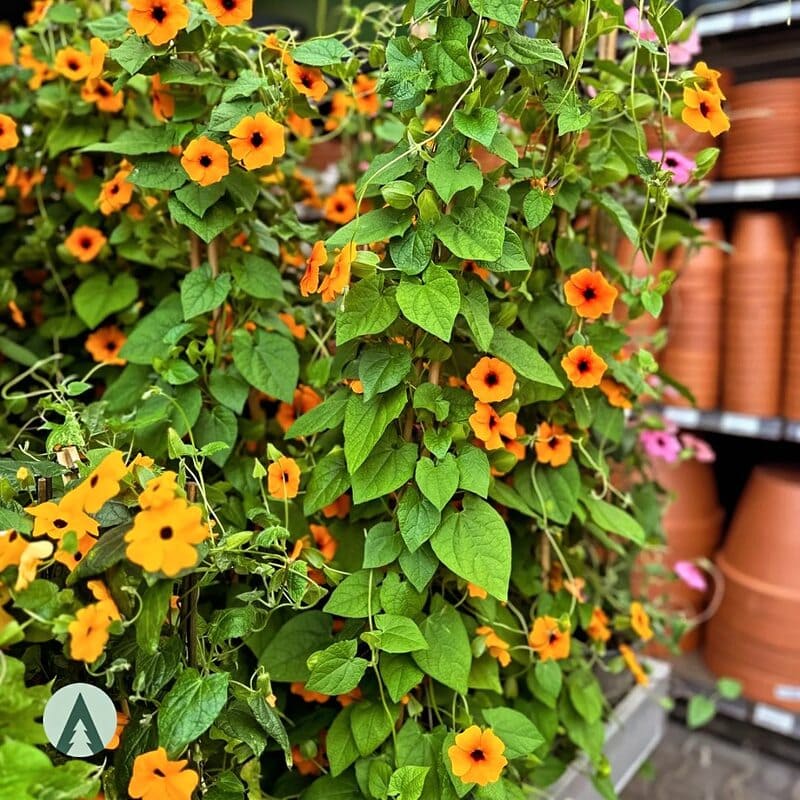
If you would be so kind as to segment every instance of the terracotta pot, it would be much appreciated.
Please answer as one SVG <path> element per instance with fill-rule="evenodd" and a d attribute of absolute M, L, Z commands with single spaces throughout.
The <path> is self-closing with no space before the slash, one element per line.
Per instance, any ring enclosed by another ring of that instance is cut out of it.
<path fill-rule="evenodd" d="M 667 507 L 664 518 L 666 523 L 681 524 L 690 523 L 700 517 L 705 517 L 718 511 L 719 503 L 713 467 L 709 464 L 700 462 L 693 459 L 677 462 L 672 465 L 658 458 L 652 464 L 653 476 L 661 486 L 672 494 L 673 500 Z"/>
<path fill-rule="evenodd" d="M 789 314 L 786 337 L 786 353 L 784 363 L 784 369 L 786 381 L 784 390 L 783 405 L 783 415 L 788 418 L 794 420 L 800 419 L 800 239 L 796 239 L 793 248 L 789 300 L 788 304 Z"/>

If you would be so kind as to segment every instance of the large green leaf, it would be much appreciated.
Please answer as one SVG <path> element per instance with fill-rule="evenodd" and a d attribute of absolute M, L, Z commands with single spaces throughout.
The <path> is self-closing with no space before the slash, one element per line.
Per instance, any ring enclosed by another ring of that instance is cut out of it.
<path fill-rule="evenodd" d="M 390 428 L 356 472 L 352 476 L 353 500 L 356 504 L 367 502 L 395 491 L 412 477 L 417 459 L 418 449 L 416 444 L 402 442 L 394 431 Z"/>
<path fill-rule="evenodd" d="M 335 37 L 319 37 L 302 42 L 291 51 L 291 55 L 297 63 L 313 66 L 322 67 L 331 65 L 352 57 L 352 52 Z"/>
<path fill-rule="evenodd" d="M 478 106 L 469 114 L 461 110 L 456 111 L 454 117 L 454 127 L 461 133 L 469 138 L 477 141 L 485 147 L 490 147 L 499 124 L 499 115 L 494 109 Z"/>
<path fill-rule="evenodd" d="M 346 408 L 343 428 L 345 457 L 350 471 L 355 472 L 366 460 L 390 423 L 398 419 L 407 402 L 405 387 L 398 387 L 390 392 L 374 397 L 366 402 L 359 394 L 352 393 Z"/>
<path fill-rule="evenodd" d="M 476 164 L 472 161 L 468 161 L 459 166 L 459 152 L 454 148 L 444 148 L 427 164 L 426 173 L 429 181 L 444 202 L 449 203 L 455 194 L 468 188 L 478 191 L 483 184 L 483 176 Z"/>
<path fill-rule="evenodd" d="M 399 655 L 384 653 L 380 655 L 379 668 L 384 683 L 393 702 L 399 702 L 403 696 L 420 683 L 424 674 L 408 655 Z"/>
<path fill-rule="evenodd" d="M 590 495 L 583 499 L 593 521 L 604 530 L 630 540 L 640 545 L 644 544 L 646 536 L 645 531 L 637 520 L 627 512 L 603 500 L 594 497 Z"/>
<path fill-rule="evenodd" d="M 549 215 L 552 210 L 554 202 L 553 195 L 546 190 L 535 186 L 526 196 L 523 203 L 523 210 L 528 227 L 532 229 L 537 227 L 542 224 Z"/>
<path fill-rule="evenodd" d="M 334 428 L 341 424 L 344 418 L 346 407 L 351 393 L 349 389 L 340 389 L 326 399 L 320 404 L 304 414 L 295 421 L 286 433 L 286 438 L 294 438 L 310 435 Z"/>
<path fill-rule="evenodd" d="M 271 640 L 262 653 L 259 662 L 269 673 L 273 680 L 288 682 L 303 682 L 307 680 L 309 673 L 306 662 L 311 654 L 328 646 L 332 641 L 331 620 L 330 616 L 320 611 L 307 611 L 291 617 Z"/>
<path fill-rule="evenodd" d="M 516 337 L 504 328 L 497 328 L 490 344 L 489 352 L 506 362 L 520 375 L 532 381 L 559 388 L 564 387 L 554 371 L 537 350 L 522 339 Z"/>
<path fill-rule="evenodd" d="M 234 262 L 231 268 L 234 279 L 235 286 L 249 295 L 258 299 L 273 300 L 283 300 L 283 290 L 280 273 L 273 263 L 259 256 L 251 254 L 245 254 L 240 262 Z"/>
<path fill-rule="evenodd" d="M 309 690 L 328 695 L 335 695 L 346 694 L 354 689 L 359 683 L 365 672 L 368 665 L 367 660 L 356 656 L 358 642 L 355 640 L 347 640 L 332 644 L 324 650 L 315 654 L 309 658 L 310 676 L 306 684 Z"/>
<path fill-rule="evenodd" d="M 395 387 L 406 377 L 411 367 L 411 354 L 408 348 L 402 344 L 371 344 L 363 350 L 358 361 L 358 375 L 363 387 L 363 399 L 368 402 L 372 397 Z"/>
<path fill-rule="evenodd" d="M 413 552 L 430 539 L 440 523 L 441 517 L 440 513 L 428 499 L 422 497 L 416 487 L 412 484 L 406 490 L 398 504 L 397 511 L 397 518 L 401 536 L 409 551 Z"/>
<path fill-rule="evenodd" d="M 291 341 L 280 335 L 259 330 L 252 334 L 240 329 L 233 333 L 233 357 L 235 366 L 250 385 L 262 392 L 291 404 L 299 375 L 299 359 L 297 351 Z"/>
<path fill-rule="evenodd" d="M 192 123 L 172 123 L 149 128 L 126 129 L 111 142 L 95 144 L 84 149 L 91 152 L 107 152 L 123 155 L 162 154 L 175 146 L 180 145 L 183 139 L 193 127 Z"/>
<path fill-rule="evenodd" d="M 388 207 L 370 211 L 354 219 L 339 229 L 327 240 L 326 245 L 328 249 L 345 246 L 350 243 L 358 245 L 363 244 L 369 244 L 402 235 L 411 223 L 411 214 L 409 210 L 397 209 Z"/>
<path fill-rule="evenodd" d="M 356 744 L 362 756 L 370 756 L 385 741 L 392 731 L 397 714 L 397 706 L 389 710 L 379 703 L 374 703 L 366 700 L 356 704 L 351 719 L 351 727 Z"/>
<path fill-rule="evenodd" d="M 142 318 L 133 329 L 121 351 L 120 355 L 132 364 L 150 365 L 154 358 L 166 358 L 171 350 L 172 345 L 164 341 L 166 334 L 183 321 L 183 317 L 180 298 L 177 294 L 170 294 L 149 314 Z"/>
<path fill-rule="evenodd" d="M 428 649 L 414 652 L 412 656 L 417 665 L 427 674 L 439 682 L 460 693 L 466 694 L 472 656 L 467 631 L 457 610 L 447 603 L 442 603 L 440 608 L 434 611 L 422 622 L 421 631 L 428 644 Z"/>
<path fill-rule="evenodd" d="M 168 202 L 168 208 L 174 220 L 178 223 L 184 225 L 200 237 L 204 242 L 209 243 L 220 234 L 236 223 L 238 216 L 235 208 L 227 202 L 223 201 L 216 203 L 203 217 L 199 216 L 190 209 L 174 195 L 170 195 Z"/>
<path fill-rule="evenodd" d="M 350 487 L 350 479 L 343 452 L 338 449 L 336 451 L 328 454 L 318 461 L 311 474 L 304 499 L 304 513 L 308 516 L 330 504 L 343 494 Z"/>
<path fill-rule="evenodd" d="M 428 648 L 428 644 L 422 635 L 418 627 L 412 620 L 400 615 L 390 614 L 380 614 L 375 617 L 374 621 L 380 633 L 380 650 L 390 653 L 407 653 Z"/>
<path fill-rule="evenodd" d="M 496 262 L 501 256 L 504 244 L 506 216 L 504 212 L 502 216 L 485 203 L 480 201 L 476 205 L 456 208 L 449 214 L 442 216 L 436 227 L 436 234 L 445 246 L 459 259 Z"/>
<path fill-rule="evenodd" d="M 516 27 L 519 22 L 522 9 L 524 4 L 524 0 L 470 0 L 470 5 L 477 14 L 495 20 L 509 26 Z"/>
<path fill-rule="evenodd" d="M 326 613 L 345 618 L 365 618 L 377 612 L 380 607 L 379 594 L 377 588 L 377 574 L 370 570 L 365 569 L 356 572 L 346 577 L 334 590 L 323 609 Z"/>
<path fill-rule="evenodd" d="M 227 273 L 214 277 L 208 264 L 205 264 L 188 273 L 183 279 L 181 285 L 181 299 L 184 316 L 186 320 L 220 307 L 227 297 L 230 290 L 232 279 L 231 275 Z"/>
<path fill-rule="evenodd" d="M 83 281 L 73 295 L 73 300 L 76 313 L 89 328 L 94 328 L 111 314 L 128 308 L 138 297 L 138 285 L 136 280 L 126 273 L 119 273 L 111 281 L 107 275 L 98 273 Z"/>
<path fill-rule="evenodd" d="M 424 272 L 421 283 L 411 278 L 403 278 L 397 290 L 397 301 L 405 317 L 410 321 L 443 340 L 448 342 L 460 305 L 460 294 L 457 281 L 446 269 L 436 264 L 431 264 Z"/>
<path fill-rule="evenodd" d="M 504 743 L 506 747 L 504 754 L 508 759 L 512 759 L 530 755 L 544 743 L 544 738 L 534 724 L 528 717 L 516 710 L 498 707 L 499 708 L 484 709 L 483 716 L 494 732 Z"/>
<path fill-rule="evenodd" d="M 382 332 L 397 318 L 399 311 L 393 288 L 385 287 L 377 277 L 362 279 L 347 293 L 344 308 L 337 318 L 336 338 L 337 344 L 341 345 L 357 337 Z"/>
<path fill-rule="evenodd" d="M 440 16 L 437 21 L 436 36 L 424 41 L 424 57 L 426 65 L 435 75 L 435 88 L 449 87 L 470 79 L 473 71 L 468 46 L 468 42 L 471 32 L 471 25 L 464 19 L 456 17 Z"/>
<path fill-rule="evenodd" d="M 169 603 L 173 588 L 173 581 L 163 580 L 152 585 L 144 592 L 141 603 L 141 608 L 136 620 L 136 644 L 143 653 L 153 655 L 158 649 L 161 631 L 169 611 Z"/>
<path fill-rule="evenodd" d="M 351 727 L 351 718 L 355 705 L 349 705 L 342 709 L 330 726 L 326 740 L 326 751 L 333 777 L 339 775 L 359 757 L 359 752 L 354 739 Z"/>
<path fill-rule="evenodd" d="M 460 475 L 457 462 L 453 454 L 447 454 L 437 465 L 429 458 L 425 457 L 420 459 L 416 466 L 415 475 L 417 484 L 424 495 L 439 511 L 443 510 L 455 493 L 459 485 Z"/>

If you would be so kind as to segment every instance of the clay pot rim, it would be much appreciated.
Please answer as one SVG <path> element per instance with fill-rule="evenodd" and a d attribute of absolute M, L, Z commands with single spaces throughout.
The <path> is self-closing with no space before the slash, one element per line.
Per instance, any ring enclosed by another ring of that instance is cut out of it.
<path fill-rule="evenodd" d="M 800 603 L 800 589 L 793 589 L 785 587 L 756 578 L 742 571 L 729 562 L 725 557 L 724 550 L 716 554 L 715 563 L 724 575 L 726 580 L 739 584 L 747 590 L 778 599 Z"/>

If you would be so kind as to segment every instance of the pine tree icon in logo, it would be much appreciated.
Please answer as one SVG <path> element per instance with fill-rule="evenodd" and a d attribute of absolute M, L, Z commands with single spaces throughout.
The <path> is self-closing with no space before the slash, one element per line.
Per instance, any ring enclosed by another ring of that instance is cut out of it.
<path fill-rule="evenodd" d="M 43 717 L 44 730 L 50 743 L 65 755 L 75 758 L 87 758 L 95 755 L 103 750 L 111 740 L 116 730 L 116 710 L 112 699 L 101 688 L 82 682 L 63 686 L 55 692 L 46 705 Z"/>
<path fill-rule="evenodd" d="M 100 738 L 91 715 L 87 707 L 82 694 L 78 693 L 71 711 L 68 717 L 62 733 L 56 746 L 58 750 L 70 756 L 77 757 L 84 757 L 93 755 L 103 749 L 104 745 Z"/>

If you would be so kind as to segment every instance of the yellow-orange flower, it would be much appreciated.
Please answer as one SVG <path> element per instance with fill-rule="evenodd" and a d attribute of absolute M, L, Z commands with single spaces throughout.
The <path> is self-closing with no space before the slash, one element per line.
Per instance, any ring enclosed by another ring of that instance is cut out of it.
<path fill-rule="evenodd" d="M 33 0 L 30 10 L 25 13 L 25 20 L 27 25 L 31 27 L 35 25 L 44 18 L 52 4 L 52 0 Z"/>
<path fill-rule="evenodd" d="M 0 24 L 0 66 L 8 66 L 14 64 L 15 59 L 13 47 L 14 41 L 14 33 L 8 24 Z"/>
<path fill-rule="evenodd" d="M 106 216 L 119 211 L 131 202 L 134 186 L 128 179 L 131 172 L 131 165 L 125 165 L 110 179 L 102 184 L 98 202 L 99 210 Z"/>
<path fill-rule="evenodd" d="M 572 453 L 572 445 L 571 438 L 560 425 L 552 425 L 547 422 L 541 422 L 538 427 L 534 446 L 538 461 L 556 467 L 562 466 L 570 460 Z"/>
<path fill-rule="evenodd" d="M 88 336 L 85 342 L 85 348 L 96 362 L 110 365 L 123 366 L 128 362 L 118 355 L 128 338 L 115 324 L 97 329 Z"/>
<path fill-rule="evenodd" d="M 332 503 L 322 509 L 322 514 L 327 518 L 335 517 L 341 519 L 346 518 L 350 511 L 352 503 L 349 495 L 343 494 Z"/>
<path fill-rule="evenodd" d="M 99 658 L 108 642 L 109 634 L 108 630 L 112 620 L 108 613 L 108 607 L 97 603 L 86 606 L 76 613 L 75 620 L 69 624 L 68 629 L 70 637 L 70 657 L 74 660 L 80 660 L 90 665 Z"/>
<path fill-rule="evenodd" d="M 448 749 L 448 755 L 453 773 L 464 783 L 475 783 L 482 787 L 497 781 L 508 762 L 503 755 L 505 744 L 491 729 L 481 730 L 476 724 L 455 736 L 455 744 Z"/>
<path fill-rule="evenodd" d="M 568 304 L 576 309 L 579 316 L 590 319 L 596 319 L 603 315 L 611 312 L 618 293 L 617 289 L 612 286 L 600 272 L 584 268 L 569 276 L 564 285 L 565 298 Z"/>
<path fill-rule="evenodd" d="M 550 616 L 544 616 L 536 619 L 532 630 L 529 635 L 529 645 L 539 656 L 542 661 L 566 659 L 569 655 L 571 642 L 570 630 L 561 631 L 559 620 Z"/>
<path fill-rule="evenodd" d="M 92 79 L 96 79 L 100 78 L 103 72 L 105 58 L 109 48 L 102 40 L 97 37 L 90 38 L 90 65 L 87 78 Z"/>
<path fill-rule="evenodd" d="M 499 449 L 504 446 L 503 437 L 513 440 L 516 436 L 516 413 L 508 412 L 501 416 L 488 404 L 477 401 L 475 405 L 475 411 L 469 418 L 470 425 L 477 438 L 483 442 L 486 449 L 491 450 Z"/>
<path fill-rule="evenodd" d="M 353 84 L 353 91 L 357 110 L 362 114 L 372 117 L 376 116 L 380 109 L 380 99 L 376 91 L 377 79 L 371 77 L 362 73 L 357 76 Z"/>
<path fill-rule="evenodd" d="M 288 77 L 293 86 L 299 93 L 318 101 L 326 94 L 328 87 L 319 69 L 301 65 L 291 62 L 286 67 Z"/>
<path fill-rule="evenodd" d="M 94 103 L 99 110 L 109 113 L 116 113 L 122 110 L 124 106 L 124 92 L 114 92 L 112 85 L 105 80 L 97 79 L 89 79 L 83 86 L 81 92 L 82 99 L 86 102 Z"/>
<path fill-rule="evenodd" d="M 18 532 L 11 530 L 0 530 L 0 572 L 11 566 L 17 566 L 20 562 L 23 553 L 28 545 L 28 541 L 21 536 Z"/>
<path fill-rule="evenodd" d="M 467 585 L 467 589 L 469 597 L 473 598 L 482 599 L 486 599 L 488 595 L 487 591 L 481 587 L 475 584 L 468 582 Z"/>
<path fill-rule="evenodd" d="M 609 618 L 600 607 L 594 607 L 592 613 L 591 618 L 586 630 L 588 636 L 595 641 L 607 642 L 611 637 L 611 631 L 608 626 Z"/>
<path fill-rule="evenodd" d="M 162 82 L 159 74 L 155 74 L 151 79 L 150 90 L 152 109 L 153 113 L 157 120 L 164 122 L 172 118 L 175 112 L 175 102 L 174 97 Z"/>
<path fill-rule="evenodd" d="M 166 471 L 160 475 L 148 481 L 138 498 L 140 507 L 145 510 L 157 510 L 169 506 L 176 498 L 178 488 L 176 472 Z"/>
<path fill-rule="evenodd" d="M 187 26 L 189 19 L 189 11 L 185 4 L 184 0 L 130 0 L 131 9 L 128 13 L 128 21 L 138 36 L 146 36 L 152 44 L 157 46 L 165 44 L 176 37 L 178 33 Z"/>
<path fill-rule="evenodd" d="M 302 385 L 294 390 L 292 404 L 282 403 L 281 404 L 276 415 L 276 420 L 283 431 L 287 432 L 296 419 L 309 411 L 321 403 L 322 399 L 318 393 L 312 388 L 308 386 Z"/>
<path fill-rule="evenodd" d="M 326 249 L 323 241 L 317 241 L 314 245 L 310 254 L 306 262 L 306 268 L 299 285 L 300 290 L 302 297 L 307 297 L 317 291 L 319 287 L 320 267 L 326 264 L 328 258 Z"/>
<path fill-rule="evenodd" d="M 355 244 L 349 243 L 336 255 L 332 269 L 323 279 L 319 289 L 323 301 L 328 302 L 332 301 L 349 287 L 352 262 L 356 259 L 357 251 Z"/>
<path fill-rule="evenodd" d="M 310 118 L 303 117 L 294 111 L 290 111 L 286 118 L 286 124 L 289 129 L 299 139 L 310 138 L 313 136 L 313 124 Z"/>
<path fill-rule="evenodd" d="M 252 170 L 271 164 L 274 159 L 285 154 L 285 127 L 272 119 L 265 112 L 260 112 L 254 116 L 246 116 L 230 131 L 231 137 L 229 144 L 234 158 L 242 162 L 247 170 Z"/>
<path fill-rule="evenodd" d="M 721 107 L 721 95 L 701 89 L 685 87 L 683 96 L 684 106 L 681 117 L 684 123 L 694 130 L 701 133 L 707 132 L 715 137 L 730 129 L 730 121 Z"/>
<path fill-rule="evenodd" d="M 717 95 L 724 101 L 726 98 L 721 89 L 719 82 L 721 75 L 720 71 L 709 68 L 706 62 L 701 61 L 696 63 L 693 71 L 698 78 L 703 82 L 703 88 L 712 93 Z"/>
<path fill-rule="evenodd" d="M 29 197 L 36 185 L 40 185 L 44 182 L 45 174 L 41 168 L 37 169 L 33 167 L 20 167 L 13 163 L 8 170 L 5 185 L 9 188 L 17 188 L 21 200 Z"/>
<path fill-rule="evenodd" d="M 353 98 L 342 91 L 337 91 L 332 94 L 330 104 L 330 108 L 326 116 L 324 127 L 326 131 L 334 131 L 344 122 L 348 115 L 350 109 L 354 103 Z"/>
<path fill-rule="evenodd" d="M 187 760 L 170 761 L 164 748 L 160 746 L 157 750 L 141 754 L 134 760 L 132 774 L 128 787 L 128 794 L 136 800 L 190 800 L 199 781 L 199 774 L 191 769 L 186 769 Z"/>
<path fill-rule="evenodd" d="M 314 758 L 308 758 L 303 755 L 298 745 L 293 745 L 291 750 L 292 762 L 298 773 L 303 776 L 316 776 L 321 774 L 323 767 L 327 766 L 327 760 L 320 751 Z"/>
<path fill-rule="evenodd" d="M 70 572 L 74 570 L 94 546 L 98 542 L 92 535 L 85 535 L 78 538 L 77 543 L 77 547 L 74 551 L 65 549 L 62 541 L 54 555 L 54 560 L 64 565 Z"/>
<path fill-rule="evenodd" d="M 33 536 L 37 537 L 45 535 L 58 541 L 69 532 L 73 532 L 80 538 L 86 535 L 97 536 L 99 531 L 98 523 L 84 512 L 84 500 L 82 492 L 78 489 L 71 491 L 64 495 L 58 503 L 50 501 L 27 507 L 26 511 L 34 518 Z"/>
<path fill-rule="evenodd" d="M 654 636 L 650 623 L 650 617 L 640 602 L 635 601 L 630 604 L 629 610 L 631 621 L 631 626 L 638 636 L 644 641 L 650 640 Z"/>
<path fill-rule="evenodd" d="M 204 0 L 204 5 L 211 15 L 214 16 L 218 24 L 225 26 L 238 25 L 252 18 L 253 14 L 253 0 Z"/>
<path fill-rule="evenodd" d="M 88 226 L 79 226 L 72 231 L 65 241 L 65 245 L 68 251 L 72 255 L 80 261 L 84 263 L 91 261 L 98 255 L 105 245 L 107 241 L 106 236 L 98 229 Z"/>
<path fill-rule="evenodd" d="M 599 356 L 595 352 L 592 346 L 576 346 L 571 349 L 567 355 L 562 358 L 561 365 L 573 386 L 580 388 L 589 388 L 598 386 L 607 368 L 606 362 Z"/>
<path fill-rule="evenodd" d="M 87 582 L 87 587 L 100 606 L 106 611 L 110 619 L 115 620 L 122 619 L 119 610 L 110 592 L 102 580 L 91 580 Z"/>
<path fill-rule="evenodd" d="M 336 224 L 343 225 L 355 218 L 357 211 L 357 205 L 354 184 L 343 184 L 338 186 L 334 193 L 326 199 L 324 206 L 324 215 L 326 220 Z"/>
<path fill-rule="evenodd" d="M 87 77 L 92 66 L 90 55 L 85 52 L 72 47 L 66 47 L 57 52 L 54 63 L 55 69 L 59 74 L 73 81 L 79 81 L 83 80 Z"/>
<path fill-rule="evenodd" d="M 301 471 L 294 459 L 283 456 L 276 461 L 270 464 L 268 468 L 268 491 L 271 497 L 282 500 L 294 498 L 298 495 Z"/>
<path fill-rule="evenodd" d="M 75 490 L 76 496 L 79 496 L 84 510 L 91 514 L 97 513 L 107 501 L 117 496 L 120 491 L 120 482 L 128 473 L 121 451 L 114 450 L 104 458 L 79 487 Z"/>
<path fill-rule="evenodd" d="M 278 314 L 278 318 L 284 323 L 294 337 L 300 340 L 304 340 L 307 334 L 307 330 L 305 326 L 297 322 L 292 314 L 288 312 L 282 312 Z"/>
<path fill-rule="evenodd" d="M 176 498 L 168 504 L 155 509 L 142 510 L 136 515 L 132 529 L 125 534 L 126 556 L 130 561 L 142 567 L 148 572 L 162 572 L 169 577 L 175 577 L 181 570 L 196 566 L 198 558 L 196 546 L 207 539 L 210 534 L 208 527 L 202 520 L 201 507 L 188 504 L 185 500 Z"/>
<path fill-rule="evenodd" d="M 192 180 L 204 187 L 218 182 L 229 174 L 229 156 L 224 147 L 205 136 L 201 136 L 188 144 L 181 158 L 181 165 Z"/>
<path fill-rule="evenodd" d="M 649 684 L 649 678 L 639 662 L 634 652 L 628 645 L 620 644 L 619 649 L 625 663 L 639 685 L 646 686 Z"/>
<path fill-rule="evenodd" d="M 338 548 L 338 542 L 333 536 L 329 528 L 326 526 L 314 524 L 309 525 L 316 547 L 322 554 L 327 562 L 333 559 Z"/>
<path fill-rule="evenodd" d="M 40 60 L 33 55 L 33 49 L 31 45 L 24 45 L 20 48 L 19 59 L 19 64 L 23 69 L 32 71 L 33 75 L 28 80 L 28 88 L 35 90 L 39 89 L 46 80 L 50 80 L 56 77 L 57 73 L 47 63 Z"/>
<path fill-rule="evenodd" d="M 610 405 L 615 408 L 630 409 L 632 404 L 629 398 L 629 393 L 626 387 L 610 378 L 603 378 L 599 385 L 599 389 L 606 397 Z"/>
<path fill-rule="evenodd" d="M 466 378 L 466 382 L 476 399 L 483 403 L 489 403 L 498 402 L 510 398 L 513 392 L 516 381 L 516 376 L 512 368 L 507 364 L 499 359 L 491 357 L 482 357 L 472 369 Z"/>
<path fill-rule="evenodd" d="M 116 716 L 117 720 L 117 724 L 115 732 L 112 738 L 105 747 L 109 750 L 114 750 L 118 748 L 120 743 L 121 737 L 126 727 L 130 720 L 128 716 L 123 712 L 117 711 Z M 97 800 L 104 800 L 103 796 L 101 795 L 94 799 Z"/>
<path fill-rule="evenodd" d="M 326 703 L 330 698 L 327 694 L 326 695 L 306 689 L 304 683 L 300 682 L 295 682 L 290 685 L 290 691 L 291 693 L 300 697 L 306 702 Z"/>
<path fill-rule="evenodd" d="M 22 591 L 28 587 L 35 579 L 39 567 L 43 561 L 51 556 L 54 548 L 51 542 L 41 541 L 39 542 L 28 542 L 20 557 L 18 564 L 18 573 L 14 588 L 17 592 Z"/>
<path fill-rule="evenodd" d="M 16 122 L 9 116 L 5 114 L 0 114 L 0 151 L 6 151 L 16 147 L 19 143 L 19 139 Z"/>
<path fill-rule="evenodd" d="M 483 625 L 476 628 L 476 634 L 485 637 L 485 641 L 486 647 L 492 657 L 497 660 L 502 667 L 508 666 L 512 660 L 509 651 L 509 644 L 496 634 L 492 627 Z"/>

